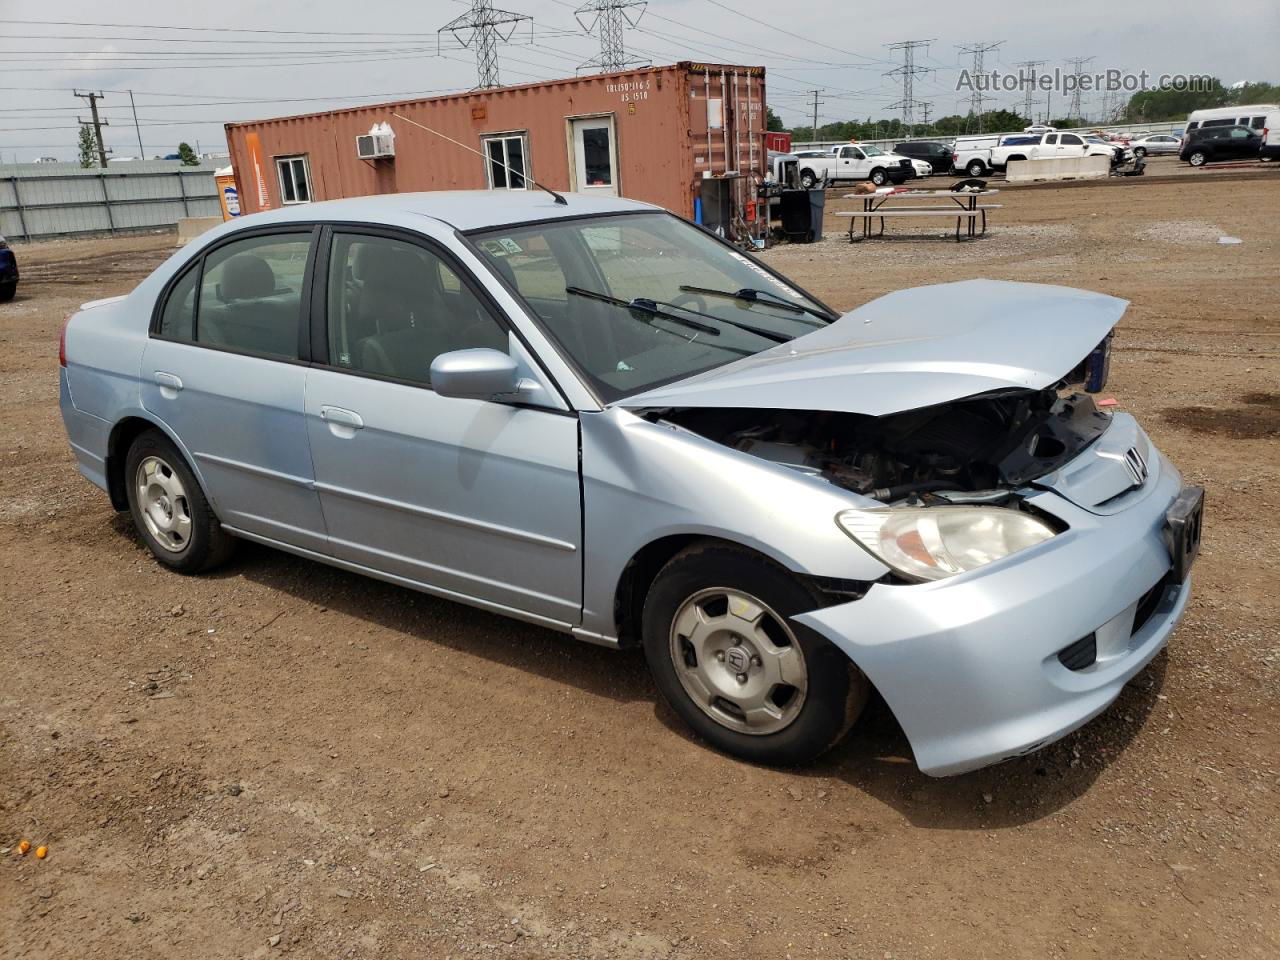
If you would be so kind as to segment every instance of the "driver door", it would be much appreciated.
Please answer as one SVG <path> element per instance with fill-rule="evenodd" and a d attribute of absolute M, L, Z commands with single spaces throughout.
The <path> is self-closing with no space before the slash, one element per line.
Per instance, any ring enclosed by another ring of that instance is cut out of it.
<path fill-rule="evenodd" d="M 841 178 L 846 179 L 865 179 L 869 173 L 870 165 L 861 149 L 853 146 L 842 148 L 842 161 Z"/>
<path fill-rule="evenodd" d="M 346 226 L 327 229 L 317 259 L 316 301 L 324 314 L 313 318 L 316 363 L 308 372 L 304 408 L 318 491 L 334 557 L 444 594 L 539 620 L 576 625 L 581 617 L 581 518 L 578 425 L 572 411 L 439 396 L 430 387 L 430 364 L 439 353 L 485 347 L 511 353 L 525 376 L 539 381 L 551 397 L 556 392 L 488 302 L 476 280 L 441 248 L 413 235 Z"/>

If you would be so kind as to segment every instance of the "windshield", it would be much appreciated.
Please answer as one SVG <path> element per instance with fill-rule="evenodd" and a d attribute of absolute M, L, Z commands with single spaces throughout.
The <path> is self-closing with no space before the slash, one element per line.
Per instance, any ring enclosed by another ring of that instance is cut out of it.
<path fill-rule="evenodd" d="M 470 235 L 483 259 L 514 288 L 605 403 L 760 352 L 828 323 L 801 309 L 828 316 L 829 311 L 752 260 L 686 222 L 665 213 L 641 213 L 511 226 Z M 755 290 L 751 300 L 718 295 Z"/>
<path fill-rule="evenodd" d="M 886 156 L 885 152 L 874 146 L 869 145 L 861 147 L 867 157 L 882 156 Z"/>

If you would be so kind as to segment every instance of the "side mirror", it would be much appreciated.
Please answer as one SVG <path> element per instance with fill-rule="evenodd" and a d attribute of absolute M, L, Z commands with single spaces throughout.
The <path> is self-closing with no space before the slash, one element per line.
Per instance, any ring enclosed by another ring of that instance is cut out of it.
<path fill-rule="evenodd" d="M 521 383 L 516 362 L 507 354 L 491 348 L 470 348 L 440 354 L 433 360 L 430 370 L 430 385 L 439 396 L 473 399 L 488 399 L 504 396 L 513 396 L 520 392 Z"/>

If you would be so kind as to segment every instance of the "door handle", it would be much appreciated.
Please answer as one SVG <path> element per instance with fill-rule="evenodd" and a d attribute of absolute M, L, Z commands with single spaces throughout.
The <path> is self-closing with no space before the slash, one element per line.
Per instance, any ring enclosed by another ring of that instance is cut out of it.
<path fill-rule="evenodd" d="M 162 371 L 154 371 L 154 381 L 161 391 L 161 395 L 168 399 L 172 399 L 176 397 L 178 392 L 183 389 L 183 383 L 180 377 L 174 374 Z"/>
<path fill-rule="evenodd" d="M 330 430 L 334 435 L 345 439 L 354 436 L 355 431 L 364 428 L 364 421 L 357 412 L 338 407 L 325 405 L 320 407 L 320 416 L 329 426 Z"/>

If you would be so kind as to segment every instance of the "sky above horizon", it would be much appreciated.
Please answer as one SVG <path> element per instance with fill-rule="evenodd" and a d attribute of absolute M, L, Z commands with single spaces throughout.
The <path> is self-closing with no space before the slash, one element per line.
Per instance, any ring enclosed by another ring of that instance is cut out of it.
<path fill-rule="evenodd" d="M 439 27 L 468 10 L 469 0 L 435 0 L 427 4 L 365 3 L 306 0 L 283 9 L 242 0 L 197 6 L 118 0 L 111 5 L 0 0 L 0 161 L 29 162 L 39 156 L 75 159 L 79 118 L 89 119 L 88 105 L 72 91 L 103 90 L 104 139 L 117 157 L 139 155 L 138 131 L 147 157 L 172 153 L 180 140 L 209 153 L 226 149 L 221 124 L 472 88 L 476 83 L 475 53 Z M 1019 61 L 1045 60 L 1044 70 L 1064 67 L 1068 58 L 1093 57 L 1085 70 L 1214 75 L 1228 85 L 1245 80 L 1280 82 L 1274 54 L 1280 35 L 1280 5 L 1273 0 L 1222 0 L 1214 5 L 1177 0 L 1161 4 L 1081 0 L 1068 4 L 1028 4 L 968 13 L 957 4 L 922 0 L 881 17 L 844 3 L 810 0 L 802 18 L 781 20 L 777 4 L 757 0 L 652 0 L 624 34 L 625 49 L 640 62 L 662 64 L 685 59 L 766 66 L 769 105 L 790 125 L 811 123 L 813 90 L 818 89 L 819 122 L 900 116 L 901 79 L 884 75 L 903 61 L 888 45 L 905 40 L 932 41 L 916 52 L 915 100 L 929 102 L 931 118 L 968 111 L 968 92 L 955 89 L 961 70 L 974 64 L 961 45 L 1000 43 L 984 55 L 984 69 L 1012 72 Z M 571 75 L 600 50 L 598 38 L 585 33 L 569 0 L 494 0 L 497 6 L 529 17 L 498 50 L 502 82 L 523 83 Z M 985 106 L 1022 109 L 1023 93 L 998 93 Z M 1081 101 L 1086 115 L 1101 116 L 1103 97 L 1090 92 Z M 1050 107 L 1059 116 L 1066 97 L 1055 91 Z M 135 132 L 128 91 L 133 90 L 140 129 Z M 1045 109 L 1044 94 L 1036 94 L 1035 113 Z"/>

